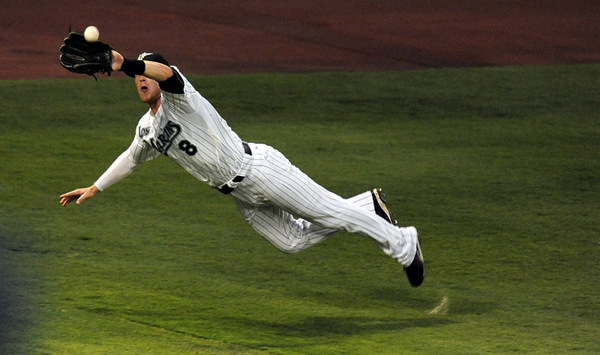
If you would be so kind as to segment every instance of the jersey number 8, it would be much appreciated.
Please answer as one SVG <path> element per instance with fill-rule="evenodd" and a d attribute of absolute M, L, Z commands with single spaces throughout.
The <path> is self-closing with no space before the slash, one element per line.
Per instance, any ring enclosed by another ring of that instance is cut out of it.
<path fill-rule="evenodd" d="M 180 150 L 184 151 L 187 155 L 192 156 L 196 154 L 197 152 L 197 147 L 187 140 L 184 140 L 180 142 L 178 146 Z"/>

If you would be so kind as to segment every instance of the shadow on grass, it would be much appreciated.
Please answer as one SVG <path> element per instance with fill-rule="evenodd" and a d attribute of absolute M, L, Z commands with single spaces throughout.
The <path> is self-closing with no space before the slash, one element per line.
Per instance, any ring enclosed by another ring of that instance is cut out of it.
<path fill-rule="evenodd" d="M 32 321 L 31 316 L 28 312 L 27 301 L 25 295 L 27 292 L 23 283 L 27 281 L 14 270 L 14 266 L 6 262 L 2 255 L 4 250 L 0 254 L 0 285 L 0 353 L 13 353 L 17 351 L 26 339 L 26 335 L 29 330 Z"/>
<path fill-rule="evenodd" d="M 12 217 L 12 226 L 7 226 L 3 220 L 5 216 L 1 216 L 0 221 L 0 354 L 13 354 L 24 353 L 23 348 L 27 342 L 36 333 L 36 313 L 39 307 L 35 299 L 41 279 L 35 271 L 37 262 L 36 257 L 48 253 L 47 249 L 38 247 L 31 241 L 35 236 L 24 222 Z"/>
<path fill-rule="evenodd" d="M 253 328 L 259 331 L 270 330 L 282 337 L 297 337 L 301 338 L 329 336 L 348 336 L 389 331 L 396 331 L 411 328 L 424 328 L 440 326 L 454 323 L 454 321 L 448 319 L 435 317 L 428 317 L 412 319 L 378 318 L 379 317 L 308 317 L 297 321 L 283 322 L 276 322 L 246 319 L 234 319 L 230 318 L 229 320 L 240 323 L 249 328 Z"/>

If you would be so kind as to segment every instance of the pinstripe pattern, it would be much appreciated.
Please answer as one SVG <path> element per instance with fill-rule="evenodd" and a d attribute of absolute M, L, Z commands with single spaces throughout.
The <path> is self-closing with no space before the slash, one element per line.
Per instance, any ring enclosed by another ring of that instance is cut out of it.
<path fill-rule="evenodd" d="M 154 158 L 162 153 L 174 160 L 196 178 L 207 183 L 212 186 L 219 186 L 226 182 L 236 175 L 243 159 L 244 153 L 242 146 L 242 141 L 236 133 L 232 131 L 225 121 L 208 101 L 198 93 L 182 74 L 178 72 L 177 67 L 172 67 L 183 78 L 185 85 L 183 94 L 175 94 L 162 91 L 162 103 L 155 116 L 148 112 L 139 120 L 134 139 L 128 151 L 128 157 L 137 164 Z M 196 154 L 191 155 L 179 148 L 182 142 L 187 142 L 197 148 Z M 161 135 L 169 138 L 168 150 L 159 152 L 156 147 L 161 140 Z M 179 131 L 175 136 L 168 133 L 170 126 L 177 126 Z"/>
<path fill-rule="evenodd" d="M 285 211 L 272 205 L 267 205 L 260 208 L 237 199 L 236 200 L 238 207 L 244 216 L 260 235 L 264 237 L 280 250 L 289 253 L 294 253 L 300 251 L 318 243 L 326 239 L 340 230 L 325 228 L 301 218 L 295 218 L 292 214 Z M 348 202 L 373 213 L 373 201 L 370 191 L 363 193 L 348 199 Z"/>
<path fill-rule="evenodd" d="M 194 176 L 214 187 L 222 185 L 241 173 L 246 177 L 236 186 L 232 194 L 240 211 L 251 226 L 262 236 L 280 250 L 289 253 L 298 252 L 322 241 L 338 231 L 357 233 L 374 239 L 386 254 L 405 266 L 410 265 L 416 252 L 417 238 L 416 234 L 392 225 L 376 214 L 370 192 L 366 192 L 348 199 L 344 199 L 322 187 L 293 165 L 277 149 L 261 144 L 250 144 L 253 155 L 245 157 L 241 139 L 235 134 L 210 103 L 200 95 L 177 69 L 173 67 L 185 82 L 184 94 L 162 93 L 162 104 L 154 117 L 149 111 L 139 121 L 134 139 L 127 152 L 128 158 L 137 165 L 163 154 L 174 160 Z M 185 149 L 194 146 L 192 151 Z"/>
<path fill-rule="evenodd" d="M 405 267 L 411 263 L 416 251 L 416 236 L 412 236 L 403 228 L 393 226 L 374 213 L 373 201 L 369 191 L 349 199 L 345 199 L 325 189 L 293 165 L 277 149 L 261 144 L 251 144 L 253 155 L 252 171 L 232 194 L 243 216 L 256 231 L 280 250 L 290 253 L 298 252 L 322 241 L 336 232 L 341 230 L 366 236 L 375 240 L 386 254 L 398 260 Z"/>

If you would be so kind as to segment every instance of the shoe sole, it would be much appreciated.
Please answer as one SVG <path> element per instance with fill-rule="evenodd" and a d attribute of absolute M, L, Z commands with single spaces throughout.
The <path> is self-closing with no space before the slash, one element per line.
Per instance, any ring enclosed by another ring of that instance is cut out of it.
<path fill-rule="evenodd" d="M 376 214 L 386 220 L 393 225 L 397 225 L 397 221 L 393 217 L 393 216 L 386 206 L 385 196 L 381 188 L 376 188 L 372 190 L 372 194 L 374 202 L 375 210 Z"/>

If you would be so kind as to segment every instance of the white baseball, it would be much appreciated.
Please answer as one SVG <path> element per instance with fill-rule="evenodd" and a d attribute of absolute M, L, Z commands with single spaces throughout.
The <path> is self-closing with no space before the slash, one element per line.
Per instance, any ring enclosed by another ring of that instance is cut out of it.
<path fill-rule="evenodd" d="M 99 31 L 97 27 L 93 26 L 88 26 L 85 31 L 84 33 L 84 37 L 87 42 L 96 42 L 99 38 Z"/>

